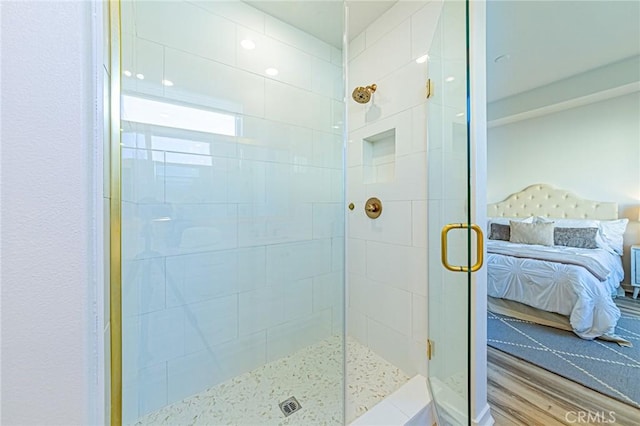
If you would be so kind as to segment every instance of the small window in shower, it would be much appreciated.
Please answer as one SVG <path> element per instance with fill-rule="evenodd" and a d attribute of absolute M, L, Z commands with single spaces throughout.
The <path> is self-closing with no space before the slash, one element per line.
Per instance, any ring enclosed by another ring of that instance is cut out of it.
<path fill-rule="evenodd" d="M 396 130 L 394 128 L 363 139 L 363 176 L 365 184 L 374 183 L 390 182 L 394 180 L 395 172 L 395 160 Z"/>

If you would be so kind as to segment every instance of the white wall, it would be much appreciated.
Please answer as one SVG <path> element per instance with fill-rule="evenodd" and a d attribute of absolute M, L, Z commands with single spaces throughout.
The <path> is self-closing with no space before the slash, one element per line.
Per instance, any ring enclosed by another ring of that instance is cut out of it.
<path fill-rule="evenodd" d="M 640 200 L 640 93 L 636 92 L 624 96 L 490 129 L 488 140 L 488 177 L 487 201 L 491 203 L 499 201 L 531 184 L 546 183 L 569 190 L 586 199 L 618 202 L 619 208 L 619 217 L 628 217 L 630 221 L 625 237 L 625 253 L 623 260 L 625 267 L 625 282 L 629 283 L 629 245 L 640 243 L 640 227 L 637 221 Z"/>
<path fill-rule="evenodd" d="M 347 161 L 347 202 L 353 202 L 356 208 L 348 213 L 348 333 L 411 376 L 419 372 L 426 374 L 425 344 L 427 329 L 427 251 L 426 228 L 427 181 L 426 170 L 426 98 L 424 89 L 427 76 L 427 64 L 417 64 L 414 59 L 427 54 L 442 6 L 439 2 L 405 2 L 401 1 L 375 21 L 362 33 L 353 39 L 349 46 L 348 94 L 357 86 L 377 85 L 377 90 L 368 104 L 358 104 L 349 98 L 347 102 L 349 135 Z M 365 139 L 384 132 L 395 128 L 395 152 L 391 157 L 395 164 L 393 177 L 372 183 L 366 178 L 367 160 Z M 382 200 L 383 210 L 379 219 L 369 219 L 363 210 L 366 199 L 375 196 Z"/>
<path fill-rule="evenodd" d="M 7 425 L 62 425 L 94 423 L 97 379 L 95 290 L 97 286 L 93 257 L 96 253 L 94 179 L 95 143 L 93 120 L 94 104 L 91 34 L 92 2 L 2 2 L 2 194 L 2 422 Z"/>

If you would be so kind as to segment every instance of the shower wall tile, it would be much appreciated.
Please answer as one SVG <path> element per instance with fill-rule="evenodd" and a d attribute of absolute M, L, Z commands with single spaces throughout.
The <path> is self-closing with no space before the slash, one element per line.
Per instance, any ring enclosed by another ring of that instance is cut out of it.
<path fill-rule="evenodd" d="M 172 217 L 173 212 L 171 204 L 137 204 L 124 201 L 122 205 L 122 258 L 128 260 L 162 257 L 175 249 L 176 244 L 172 234 L 175 225 L 172 220 L 165 220 Z"/>
<path fill-rule="evenodd" d="M 427 326 L 428 319 L 427 312 L 427 298 L 413 293 L 412 298 L 412 340 L 419 342 L 425 342 L 428 336 L 427 331 L 428 331 Z"/>
<path fill-rule="evenodd" d="M 316 276 L 313 279 L 312 287 L 313 295 L 313 312 L 316 313 L 329 308 L 341 308 L 343 303 L 342 272 L 330 272 L 332 273 Z"/>
<path fill-rule="evenodd" d="M 136 29 L 138 37 L 153 41 L 177 49 L 181 49 L 196 55 L 232 65 L 235 64 L 236 46 L 236 24 L 226 19 L 208 12 L 197 6 L 186 2 L 138 2 L 136 6 Z"/>
<path fill-rule="evenodd" d="M 238 40 L 248 39 L 255 43 L 255 48 L 250 50 L 242 48 L 238 49 L 237 58 L 237 67 L 261 75 L 265 75 L 265 69 L 274 68 L 278 70 L 278 75 L 266 77 L 275 80 L 308 90 L 311 86 L 311 72 L 312 66 L 311 55 L 303 51 L 277 40 L 248 29 L 238 27 Z"/>
<path fill-rule="evenodd" d="M 419 64 L 414 61 L 411 61 L 399 68 L 392 74 L 380 79 L 378 85 L 384 88 L 376 98 L 376 104 L 381 110 L 381 117 L 386 117 L 424 103 L 426 101 L 427 63 Z"/>
<path fill-rule="evenodd" d="M 344 216 L 344 206 L 340 203 L 313 203 L 313 218 L 312 222 L 313 232 L 313 239 L 339 237 L 344 236 L 343 218 Z"/>
<path fill-rule="evenodd" d="M 349 271 L 355 274 L 362 275 L 362 276 L 366 275 L 366 263 L 367 259 L 366 252 L 366 247 L 367 241 L 360 239 L 350 238 L 347 242 L 347 255 L 348 261 Z"/>
<path fill-rule="evenodd" d="M 177 244 L 176 252 L 184 254 L 234 248 L 237 248 L 237 222 L 238 212 L 237 205 L 231 204 L 189 204 L 184 203 L 172 206 L 175 219 L 172 238 Z"/>
<path fill-rule="evenodd" d="M 430 47 L 434 39 L 436 29 L 442 7 L 443 0 L 432 0 L 411 16 L 412 56 L 413 60 L 428 53 Z"/>
<path fill-rule="evenodd" d="M 426 274 L 426 266 L 427 252 L 425 248 L 397 245 L 368 241 L 366 247 L 366 275 L 371 278 L 386 284 L 406 291 L 415 288 L 424 282 Z"/>
<path fill-rule="evenodd" d="M 301 50 L 309 53 L 319 58 L 327 61 L 331 61 L 331 46 L 324 42 L 314 37 L 309 34 L 294 27 L 269 15 L 265 15 L 265 33 L 266 35 L 289 44 Z"/>
<path fill-rule="evenodd" d="M 330 133 L 318 131 L 313 131 L 312 142 L 312 160 L 311 164 L 315 166 L 331 168 L 341 170 L 343 165 L 343 140 L 342 136 Z"/>
<path fill-rule="evenodd" d="M 267 361 L 273 361 L 288 355 L 298 350 L 308 346 L 318 341 L 329 337 L 332 331 L 331 324 L 331 310 L 325 310 L 307 317 L 285 323 L 267 330 Z"/>
<path fill-rule="evenodd" d="M 214 346 L 237 338 L 238 334 L 238 295 L 212 299 L 204 302 L 185 305 L 183 307 L 185 314 L 185 353 L 190 353 L 202 350 L 210 350 Z"/>
<path fill-rule="evenodd" d="M 124 34 L 122 38 L 123 51 L 121 68 L 123 72 L 128 70 L 130 75 L 123 74 L 121 78 L 122 90 L 125 93 L 135 93 L 156 96 L 162 96 L 164 87 L 161 82 L 163 78 L 163 57 L 164 53 L 162 45 L 135 36 L 131 34 Z M 137 78 L 137 74 L 141 74 L 145 77 L 142 79 Z"/>
<path fill-rule="evenodd" d="M 343 54 L 342 50 L 337 48 L 338 47 L 330 46 L 331 54 L 331 63 L 340 67 L 339 71 L 340 75 L 342 74 L 343 58 Z"/>
<path fill-rule="evenodd" d="M 349 43 L 348 48 L 348 61 L 350 62 L 364 51 L 366 47 L 366 31 L 364 31 L 352 39 Z"/>
<path fill-rule="evenodd" d="M 122 269 L 122 281 L 127 284 L 122 289 L 122 315 L 127 316 L 138 315 L 164 309 L 166 305 L 165 296 L 165 259 L 161 257 L 152 258 L 132 261 L 130 260 L 123 260 Z"/>
<path fill-rule="evenodd" d="M 239 204 L 239 221 L 238 238 L 240 247 L 254 246 L 308 240 L 312 238 L 312 205 L 308 203 L 290 203 L 285 202 L 281 203 L 274 202 L 267 204 Z"/>
<path fill-rule="evenodd" d="M 311 87 L 314 93 L 330 97 L 337 100 L 341 100 L 344 96 L 344 87 L 342 81 L 341 65 L 336 65 L 328 61 L 327 61 L 314 57 L 312 59 L 312 69 L 311 67 L 312 82 Z"/>
<path fill-rule="evenodd" d="M 427 171 L 426 166 L 427 160 L 426 155 L 410 155 L 400 156 L 396 155 L 395 164 L 395 179 L 391 182 L 384 182 L 364 185 L 367 193 L 376 193 L 379 198 L 392 201 L 409 200 L 417 200 L 426 199 L 427 193 Z"/>
<path fill-rule="evenodd" d="M 399 368 L 411 377 L 417 373 L 417 367 L 410 362 L 410 351 L 411 343 L 407 336 L 375 320 L 369 318 L 367 322 L 367 332 L 368 346 L 377 354 Z M 426 356 L 423 361 L 426 365 Z"/>
<path fill-rule="evenodd" d="M 184 311 L 180 308 L 173 308 L 158 311 L 130 318 L 123 322 L 123 360 L 123 377 L 136 377 L 138 370 L 184 355 Z"/>
<path fill-rule="evenodd" d="M 366 29 L 366 36 L 367 48 L 372 47 L 375 43 L 400 25 L 406 26 L 410 26 L 408 17 L 422 7 L 422 3 L 418 1 L 398 1 L 387 11 L 381 16 L 369 25 Z"/>
<path fill-rule="evenodd" d="M 237 275 L 238 273 L 238 288 L 239 292 L 251 291 L 266 285 L 266 248 L 263 246 L 252 248 L 243 248 L 237 250 L 238 262 Z"/>
<path fill-rule="evenodd" d="M 289 321 L 296 320 L 311 315 L 313 312 L 313 278 L 306 278 L 306 279 L 295 281 L 289 281 L 282 283 L 282 295 L 284 303 L 284 320 Z"/>
<path fill-rule="evenodd" d="M 180 306 L 233 294 L 238 292 L 238 278 L 237 274 L 238 264 L 237 253 L 232 250 L 224 251 L 203 253 L 168 257 L 166 261 L 167 273 L 167 306 Z"/>
<path fill-rule="evenodd" d="M 411 244 L 415 247 L 427 248 L 427 202 L 424 200 L 414 200 L 412 203 L 412 233 L 413 239 Z"/>
<path fill-rule="evenodd" d="M 423 152 L 427 151 L 427 127 L 426 123 L 427 117 L 427 113 L 432 111 L 427 108 L 427 104 L 424 102 L 416 106 L 411 109 L 412 117 L 412 144 L 409 152 Z"/>
<path fill-rule="evenodd" d="M 239 24 L 245 27 L 264 33 L 264 28 L 265 14 L 258 10 L 241 1 L 232 1 L 198 2 L 198 6 L 211 12 L 217 15 Z M 242 40 L 239 38 L 238 42 Z"/>
<path fill-rule="evenodd" d="M 369 298 L 366 312 L 369 317 L 391 328 L 400 333 L 406 334 L 406 330 L 410 330 L 411 318 L 411 294 L 405 290 L 401 290 L 386 284 L 377 282 L 370 278 L 367 278 L 367 291 Z"/>
<path fill-rule="evenodd" d="M 266 162 L 249 160 L 228 160 L 229 173 L 227 183 L 227 201 L 230 203 L 251 203 L 260 204 L 266 202 Z M 244 148 L 240 148 L 241 153 Z"/>
<path fill-rule="evenodd" d="M 173 128 L 164 130 L 161 135 L 151 134 L 151 146 L 153 149 L 178 153 L 208 155 L 218 157 L 233 158 L 237 158 L 236 140 L 235 136 L 231 136 Z M 144 134 L 138 134 L 138 147 L 144 147 L 143 143 L 146 143 L 146 138 Z"/>
<path fill-rule="evenodd" d="M 271 80 L 265 80 L 265 116 L 267 119 L 296 125 L 300 125 L 312 129 L 326 131 L 331 131 L 331 105 L 330 98 L 321 96 L 310 96 L 308 91 Z M 287 102 L 283 102 L 282 99 L 287 99 Z"/>
<path fill-rule="evenodd" d="M 190 154 L 167 152 L 165 167 L 165 199 L 167 203 L 225 203 L 227 199 L 228 171 L 228 160 L 224 158 Z"/>
<path fill-rule="evenodd" d="M 284 322 L 284 309 L 283 286 L 281 284 L 277 285 L 264 287 L 256 290 L 239 294 L 239 336 L 245 336 L 260 331 L 268 329 Z"/>
<path fill-rule="evenodd" d="M 254 368 L 266 362 L 266 344 L 265 333 L 261 332 L 222 344 L 214 346 L 209 350 L 200 351 L 177 359 L 171 360 L 167 363 L 168 377 L 168 400 L 173 401 L 178 401 L 188 396 L 192 395 Z"/>
<path fill-rule="evenodd" d="M 330 239 L 323 239 L 295 243 L 291 243 L 268 246 L 266 263 L 267 273 L 267 283 L 270 285 L 276 285 L 288 280 L 296 280 L 320 275 L 331 272 L 331 248 L 332 244 Z"/>
<path fill-rule="evenodd" d="M 347 270 L 351 272 L 348 276 L 348 333 L 370 347 L 373 351 L 411 375 L 426 370 L 423 340 L 426 322 L 427 252 L 427 232 L 426 220 L 428 187 L 427 168 L 427 148 L 426 125 L 427 110 L 425 89 L 428 65 L 414 62 L 421 47 L 416 39 L 434 30 L 438 16 L 424 20 L 427 2 L 415 2 L 399 2 L 369 26 L 364 32 L 351 42 L 349 54 L 349 92 L 355 87 L 375 83 L 378 87 L 370 102 L 364 105 L 348 100 L 347 108 L 350 134 L 347 146 L 347 202 L 354 202 L 357 208 L 349 213 Z M 363 171 L 363 139 L 395 128 L 395 174 L 386 182 L 365 183 Z M 368 219 L 362 210 L 364 201 L 373 195 L 383 201 L 383 213 L 377 220 Z M 421 29 L 425 24 L 434 28 Z"/>
<path fill-rule="evenodd" d="M 165 88 L 165 98 L 234 113 L 246 114 L 260 117 L 264 115 L 264 78 L 249 72 L 186 52 L 177 49 L 165 48 L 165 77 L 173 82 L 174 86 Z"/>
<path fill-rule="evenodd" d="M 356 85 L 365 86 L 380 80 L 400 67 L 411 61 L 411 43 L 410 25 L 400 25 L 372 44 L 367 41 L 366 49 L 359 55 L 350 61 L 350 70 L 349 72 L 351 84 Z M 378 83 L 379 90 L 385 88 Z"/>
<path fill-rule="evenodd" d="M 165 171 L 165 161 L 164 152 L 148 150 L 127 148 L 122 148 L 122 200 L 143 204 L 147 204 L 160 203 L 164 201 Z"/>
<path fill-rule="evenodd" d="M 167 404 L 167 370 L 166 363 L 162 363 L 151 367 L 140 370 L 138 377 L 137 389 L 138 417 L 159 409 Z"/>
<path fill-rule="evenodd" d="M 354 309 L 364 314 L 369 313 L 369 305 L 371 301 L 369 297 L 370 292 L 369 291 L 370 281 L 365 276 L 347 272 L 348 282 L 348 306 L 350 309 Z"/>
<path fill-rule="evenodd" d="M 140 415 L 193 394 L 256 367 L 270 359 L 283 356 L 343 330 L 344 219 L 342 170 L 344 113 L 341 51 L 242 2 L 183 2 L 156 4 L 136 3 L 135 20 L 131 19 L 123 59 L 135 77 L 123 81 L 130 94 L 162 98 L 169 103 L 230 114 L 235 118 L 237 135 L 229 136 L 124 122 L 124 181 L 123 226 L 123 252 L 125 277 L 124 359 L 125 393 L 125 418 L 133 424 Z M 248 37 L 258 45 L 253 51 L 243 50 L 238 43 Z M 263 71 L 270 66 L 280 69 L 278 76 L 270 77 Z M 153 370 L 157 380 L 147 380 L 145 374 Z M 173 86 L 162 86 L 162 79 L 172 80 Z M 144 80 L 135 79 L 137 71 L 146 75 Z"/>
<path fill-rule="evenodd" d="M 410 245 L 412 240 L 411 217 L 411 201 L 392 201 L 384 203 L 383 214 L 375 220 L 370 220 L 362 210 L 355 215 L 350 215 L 350 220 L 349 237 L 354 238 L 403 245 Z"/>
<path fill-rule="evenodd" d="M 249 158 L 275 162 L 295 164 L 306 164 L 311 163 L 313 134 L 312 129 L 301 127 L 298 123 L 292 124 L 249 118 L 245 118 L 244 125 L 242 143 L 246 143 L 247 148 L 241 154 L 240 158 Z"/>
<path fill-rule="evenodd" d="M 331 272 L 337 272 L 344 273 L 345 269 L 345 243 L 343 235 L 342 237 L 331 238 L 331 258 L 332 256 L 331 265 Z"/>
<path fill-rule="evenodd" d="M 349 336 L 354 338 L 364 345 L 368 346 L 367 331 L 367 318 L 365 314 L 358 310 L 351 307 L 347 309 L 347 333 Z"/>

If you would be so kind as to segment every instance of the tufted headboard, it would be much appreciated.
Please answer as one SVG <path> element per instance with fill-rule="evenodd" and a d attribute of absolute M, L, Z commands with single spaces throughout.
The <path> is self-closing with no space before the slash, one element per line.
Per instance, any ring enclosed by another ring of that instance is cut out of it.
<path fill-rule="evenodd" d="M 487 213 L 489 217 L 520 217 L 539 216 L 557 218 L 583 219 L 613 220 L 618 218 L 618 205 L 614 202 L 601 202 L 582 199 L 566 190 L 558 189 L 546 184 L 534 184 L 519 192 L 511 195 L 501 202 L 489 204 Z"/>

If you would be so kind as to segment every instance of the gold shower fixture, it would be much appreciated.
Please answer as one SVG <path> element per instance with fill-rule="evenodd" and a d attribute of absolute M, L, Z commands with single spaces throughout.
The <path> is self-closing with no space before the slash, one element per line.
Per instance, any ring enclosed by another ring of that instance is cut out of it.
<path fill-rule="evenodd" d="M 367 103 L 371 99 L 371 95 L 375 92 L 377 88 L 377 84 L 372 84 L 365 87 L 356 87 L 352 94 L 353 99 L 357 102 L 363 104 Z"/>

